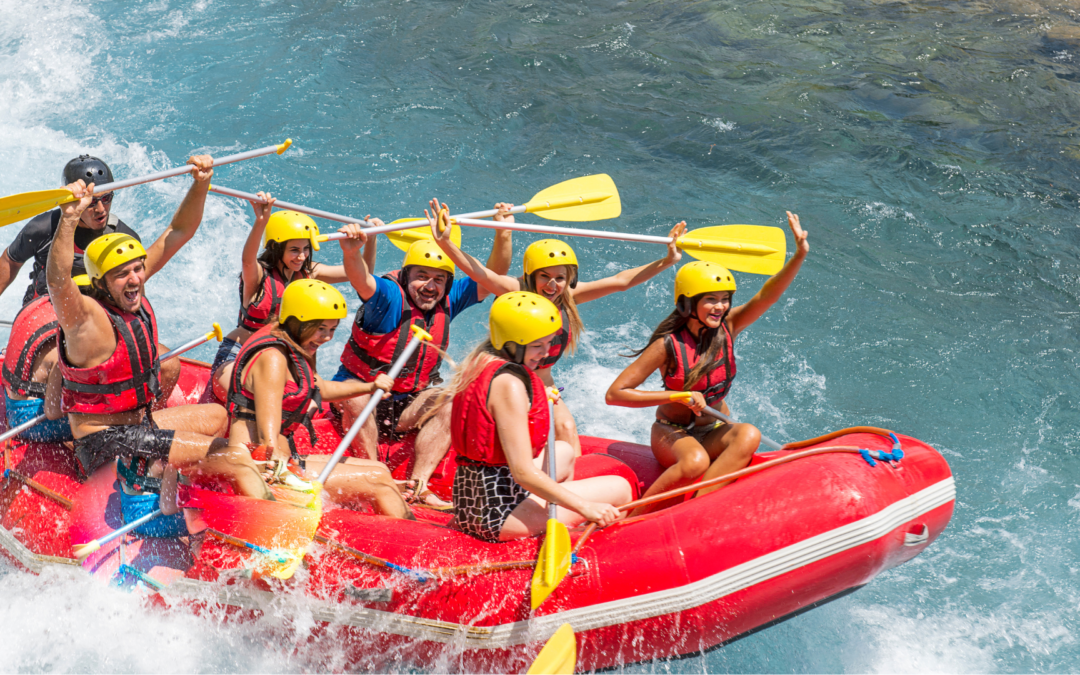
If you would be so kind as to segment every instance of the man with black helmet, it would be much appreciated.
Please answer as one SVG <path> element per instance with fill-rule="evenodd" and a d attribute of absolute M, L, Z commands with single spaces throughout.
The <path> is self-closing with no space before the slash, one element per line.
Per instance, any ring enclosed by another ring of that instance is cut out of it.
<path fill-rule="evenodd" d="M 45 271 L 50 245 L 60 223 L 61 212 L 59 208 L 32 218 L 0 256 L 0 293 L 4 292 L 16 277 L 24 263 L 34 257 L 34 263 L 30 285 L 25 292 L 23 300 L 24 305 L 47 293 Z M 139 235 L 111 213 L 111 205 L 114 193 L 110 193 L 94 198 L 92 204 L 83 213 L 75 234 L 75 260 L 72 271 L 72 277 L 86 273 L 83 262 L 83 253 L 92 241 L 101 235 L 113 233 L 127 234 L 139 240 Z M 86 184 L 102 185 L 114 181 L 110 168 L 101 160 L 89 155 L 81 155 L 68 162 L 63 171 L 63 181 L 65 185 L 81 180 Z"/>

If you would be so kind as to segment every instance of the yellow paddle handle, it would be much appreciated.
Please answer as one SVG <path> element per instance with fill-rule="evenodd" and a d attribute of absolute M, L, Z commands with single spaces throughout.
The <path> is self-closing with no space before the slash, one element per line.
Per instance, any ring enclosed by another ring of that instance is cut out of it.
<path fill-rule="evenodd" d="M 532 213 L 538 211 L 559 209 L 574 206 L 601 202 L 611 197 L 611 193 L 599 192 L 591 192 L 552 201 L 531 201 L 526 204 L 526 212 Z"/>
<path fill-rule="evenodd" d="M 559 391 L 557 387 L 548 387 L 547 390 L 547 397 L 549 401 L 554 402 L 560 397 Z"/>
<path fill-rule="evenodd" d="M 411 325 L 410 330 L 414 336 L 423 341 L 432 341 L 433 337 L 426 331 L 422 328 L 416 325 Z"/>
<path fill-rule="evenodd" d="M 438 230 L 440 234 L 444 232 L 448 226 L 450 222 L 449 213 L 448 208 L 444 208 L 440 210 L 438 218 Z"/>
<path fill-rule="evenodd" d="M 674 401 L 679 400 L 688 400 L 692 398 L 692 392 L 678 392 L 670 395 L 668 399 Z"/>
<path fill-rule="evenodd" d="M 217 322 L 212 323 L 213 330 L 206 334 L 206 340 L 208 341 L 215 338 L 220 343 L 223 339 L 223 335 L 222 330 L 220 326 Z"/>
<path fill-rule="evenodd" d="M 291 138 L 287 138 L 285 141 L 277 146 L 276 154 L 281 155 L 291 146 L 293 142 Z"/>

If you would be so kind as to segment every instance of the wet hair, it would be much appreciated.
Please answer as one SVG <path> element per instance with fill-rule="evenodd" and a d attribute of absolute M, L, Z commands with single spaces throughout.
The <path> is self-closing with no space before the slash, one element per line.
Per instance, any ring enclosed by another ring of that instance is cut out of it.
<path fill-rule="evenodd" d="M 574 299 L 570 291 L 577 284 L 577 265 L 564 265 L 568 268 L 567 282 L 563 291 L 553 301 L 557 307 L 565 312 L 569 325 L 563 327 L 569 331 L 570 338 L 565 350 L 570 354 L 575 353 L 577 344 L 583 332 L 583 323 L 581 319 Z M 534 276 L 540 272 L 541 268 L 531 274 L 520 277 L 518 281 L 523 290 L 547 297 L 538 291 Z"/>
<path fill-rule="evenodd" d="M 436 414 L 443 405 L 452 401 L 454 397 L 464 392 L 467 387 L 478 377 L 486 366 L 496 359 L 501 359 L 514 363 L 522 363 L 526 347 L 509 342 L 505 343 L 503 348 L 499 350 L 495 349 L 489 337 L 476 346 L 457 368 L 454 376 L 448 385 L 438 394 L 435 404 L 428 407 L 427 411 L 421 416 L 417 426 L 421 426 Z"/>
<path fill-rule="evenodd" d="M 257 258 L 258 262 L 264 267 L 268 269 L 278 269 L 284 257 L 285 250 L 289 240 L 285 242 L 271 241 L 267 241 L 266 245 Z M 313 272 L 314 263 L 313 258 L 314 250 L 305 260 L 302 266 L 302 271 L 309 275 Z"/>
<path fill-rule="evenodd" d="M 727 342 L 722 328 L 731 309 L 731 304 L 721 319 L 721 325 L 711 329 L 703 324 L 698 336 L 697 353 L 701 355 L 695 365 L 685 377 L 684 382 L 687 387 L 694 385 L 720 364 L 718 357 L 726 347 Z M 631 358 L 641 355 L 655 340 L 661 340 L 675 333 L 687 325 L 691 318 L 695 318 L 699 302 L 708 293 L 703 293 L 689 299 L 689 312 L 686 307 L 679 307 L 661 321 L 648 340 L 646 347 L 621 356 Z M 669 360 L 665 367 L 670 370 L 673 365 Z"/>
<path fill-rule="evenodd" d="M 91 283 L 90 287 L 84 287 L 80 286 L 80 291 L 83 295 L 91 297 L 101 303 L 110 305 L 119 308 L 115 300 L 105 286 L 104 277 L 96 279 L 91 279 Z M 144 290 L 146 284 L 141 284 L 141 289 Z"/>

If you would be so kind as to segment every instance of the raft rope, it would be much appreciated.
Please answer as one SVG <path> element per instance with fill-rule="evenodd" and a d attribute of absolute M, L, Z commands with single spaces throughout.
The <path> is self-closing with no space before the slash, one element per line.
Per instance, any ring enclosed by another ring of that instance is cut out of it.
<path fill-rule="evenodd" d="M 890 461 L 900 461 L 904 454 L 899 440 L 895 433 L 890 430 L 877 427 L 859 426 L 839 430 L 811 439 L 789 443 L 782 446 L 782 450 L 792 450 L 828 441 L 841 436 L 854 433 L 870 433 L 889 437 L 893 442 L 891 452 L 872 450 L 855 446 L 828 446 L 798 452 L 705 481 L 674 489 L 647 498 L 639 499 L 617 508 L 621 511 L 629 511 L 636 508 L 662 501 L 751 475 L 776 466 L 816 455 L 836 453 L 846 453 L 859 454 L 872 467 L 876 466 L 876 460 Z M 572 549 L 575 556 L 598 526 L 595 522 L 590 522 Z"/>
<path fill-rule="evenodd" d="M 54 500 L 64 508 L 69 511 L 73 509 L 73 504 L 71 500 L 64 496 L 50 489 L 38 482 L 11 468 L 10 452 L 11 448 L 9 443 L 5 443 L 4 448 L 4 468 L 2 476 L 4 480 L 12 478 L 37 491 L 43 495 Z"/>
<path fill-rule="evenodd" d="M 165 588 L 165 584 L 156 580 L 147 574 L 123 562 L 119 567 L 113 577 L 113 581 L 117 586 L 121 587 L 125 586 L 123 575 L 128 575 L 145 584 L 153 590 L 160 591 Z"/>
<path fill-rule="evenodd" d="M 855 446 L 830 446 L 808 450 L 772 460 L 706 481 L 679 488 L 623 505 L 619 510 L 624 511 L 665 500 L 756 473 L 769 468 L 811 456 L 834 453 L 847 453 L 858 454 L 872 466 L 876 466 L 876 460 L 889 462 L 901 460 L 904 454 L 899 440 L 893 431 L 876 427 L 861 426 L 844 429 L 813 439 L 785 444 L 782 449 L 789 450 L 816 444 L 851 433 L 872 433 L 889 437 L 893 442 L 891 452 L 872 450 Z M 535 559 L 427 569 L 409 568 L 363 552 L 347 545 L 318 534 L 313 539 L 361 562 L 402 574 L 420 583 L 457 576 L 464 576 L 519 569 L 533 569 L 536 565 Z M 578 552 L 597 527 L 596 523 L 590 522 L 575 545 L 572 553 L 571 566 L 579 561 Z"/>

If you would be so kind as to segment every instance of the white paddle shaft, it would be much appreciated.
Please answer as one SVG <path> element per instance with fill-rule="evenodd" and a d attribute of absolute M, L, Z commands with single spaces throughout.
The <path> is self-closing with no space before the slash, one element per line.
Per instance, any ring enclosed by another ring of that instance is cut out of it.
<path fill-rule="evenodd" d="M 557 482 L 557 467 L 555 451 L 556 449 L 555 428 L 554 413 L 554 402 L 549 398 L 548 400 L 549 422 L 549 433 L 547 447 L 547 455 L 548 473 L 552 480 Z M 551 521 L 557 518 L 557 505 L 553 502 L 548 502 L 548 517 Z"/>
<path fill-rule="evenodd" d="M 357 223 L 365 226 L 368 221 L 308 207 L 279 200 L 275 200 L 274 206 L 281 209 L 295 211 L 316 217 L 348 224 Z M 210 191 L 219 194 L 258 203 L 266 203 L 265 199 L 260 198 L 255 194 L 240 191 L 218 185 L 211 185 Z M 330 239 L 339 239 L 344 237 L 331 234 Z"/>
<path fill-rule="evenodd" d="M 94 194 L 98 195 L 125 188 L 189 173 L 195 168 L 192 164 L 178 167 L 135 178 L 95 186 Z M 275 153 L 281 149 L 281 145 L 273 145 L 216 159 L 212 162 L 214 167 Z"/>

